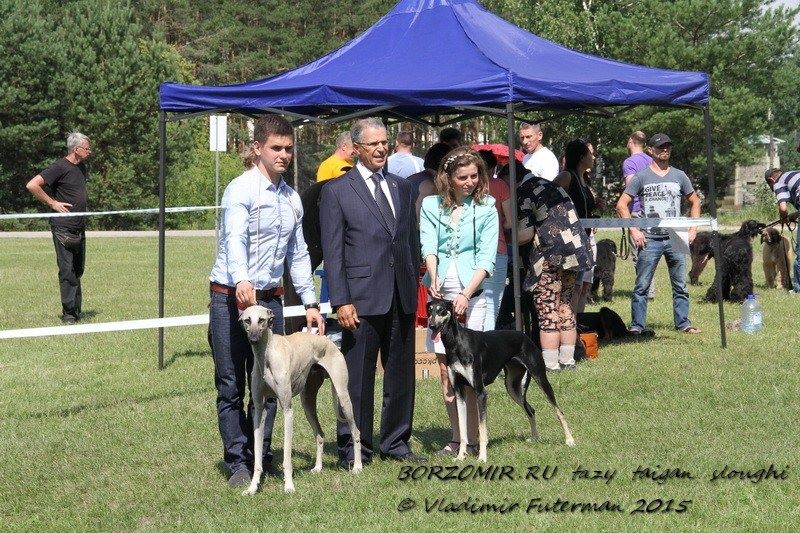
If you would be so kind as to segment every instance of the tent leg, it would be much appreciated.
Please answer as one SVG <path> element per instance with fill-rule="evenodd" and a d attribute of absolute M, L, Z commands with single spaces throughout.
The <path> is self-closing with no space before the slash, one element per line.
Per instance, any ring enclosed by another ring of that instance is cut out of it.
<path fill-rule="evenodd" d="M 521 308 L 521 283 L 519 267 L 521 263 L 519 255 L 518 236 L 517 219 L 518 215 L 517 198 L 517 180 L 515 164 L 515 149 L 514 108 L 512 103 L 508 103 L 506 107 L 507 115 L 507 134 L 507 142 L 509 150 L 509 178 L 510 198 L 512 214 L 511 242 L 512 252 L 512 261 L 513 267 L 512 271 L 514 291 L 514 303 L 515 323 L 517 331 L 523 331 L 523 324 Z"/>
<path fill-rule="evenodd" d="M 165 250 L 165 183 L 166 161 L 166 113 L 160 110 L 159 117 L 159 201 L 158 226 L 158 318 L 164 318 L 164 294 Z M 158 328 L 158 366 L 159 370 L 163 370 L 164 366 L 164 327 Z"/>
<path fill-rule="evenodd" d="M 711 131 L 711 119 L 709 106 L 705 106 L 703 109 L 704 116 L 708 181 L 709 203 L 712 219 L 717 219 L 716 204 L 716 196 L 712 146 Z M 721 277 L 715 274 L 715 280 L 718 297 L 718 312 L 719 316 L 721 344 L 722 348 L 727 348 L 725 324 L 724 307 L 722 297 Z M 715 258 L 715 271 L 719 268 L 720 249 L 719 236 L 718 232 L 715 228 L 712 233 L 712 245 Z"/>

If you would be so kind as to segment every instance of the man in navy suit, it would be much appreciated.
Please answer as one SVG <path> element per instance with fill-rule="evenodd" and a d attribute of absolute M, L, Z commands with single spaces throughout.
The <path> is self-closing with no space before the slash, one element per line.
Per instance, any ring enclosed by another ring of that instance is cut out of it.
<path fill-rule="evenodd" d="M 360 430 L 363 457 L 367 462 L 376 450 L 373 445 L 374 391 L 376 363 L 379 350 L 384 371 L 384 388 L 378 452 L 381 458 L 420 462 L 426 460 L 413 453 L 410 448 L 415 390 L 414 371 L 414 322 L 417 300 L 417 271 L 420 252 L 411 184 L 401 178 L 384 172 L 388 151 L 387 131 L 379 119 L 369 118 L 356 121 L 351 130 L 351 137 L 360 162 L 342 176 L 331 181 L 322 191 L 320 210 L 324 264 L 331 304 L 343 329 L 342 347 L 349 371 L 349 391 L 356 421 Z M 346 424 L 338 423 L 339 464 L 349 469 L 353 460 L 352 437 Z"/>

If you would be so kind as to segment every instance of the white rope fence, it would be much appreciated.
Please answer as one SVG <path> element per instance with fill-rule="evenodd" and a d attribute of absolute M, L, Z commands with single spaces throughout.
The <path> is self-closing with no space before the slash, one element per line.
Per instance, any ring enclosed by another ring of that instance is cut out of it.
<path fill-rule="evenodd" d="M 14 339 L 79 334 L 124 331 L 184 326 L 207 325 L 209 321 L 209 315 L 207 314 L 174 317 L 113 322 L 86 324 L 66 325 L 51 327 L 31 328 L 0 331 L 0 339 Z M 284 318 L 305 316 L 304 305 L 284 307 Z M 320 307 L 320 313 L 331 313 L 332 311 L 329 303 L 323 303 Z"/>
<path fill-rule="evenodd" d="M 30 328 L 0 331 L 0 340 L 65 335 L 123 331 L 184 326 L 207 325 L 209 320 L 208 314 L 88 324 L 65 325 L 52 327 Z M 656 227 L 674 230 L 687 229 L 691 227 L 710 227 L 715 231 L 719 230 L 717 219 L 707 218 L 696 218 L 676 217 L 672 218 L 581 219 L 581 224 L 586 228 L 652 228 Z M 68 216 L 94 216 L 124 214 L 145 214 L 158 213 L 159 209 L 140 209 L 134 210 L 71 213 L 42 213 L 6 214 L 0 215 L 0 220 L 31 218 L 44 218 Z M 187 207 L 175 207 L 164 209 L 168 213 L 174 213 L 213 210 L 220 209 L 220 206 L 191 206 Z M 284 317 L 288 318 L 306 315 L 303 305 L 284 307 Z M 324 313 L 332 313 L 330 303 L 322 303 L 320 311 Z"/>
<path fill-rule="evenodd" d="M 584 228 L 628 228 L 632 227 L 643 228 L 687 229 L 691 227 L 711 227 L 712 231 L 717 231 L 719 227 L 717 219 L 709 218 L 697 218 L 676 217 L 672 218 L 641 218 L 619 219 L 602 219 L 598 218 L 584 219 L 579 219 Z"/>
<path fill-rule="evenodd" d="M 72 217 L 81 216 L 85 217 L 92 216 L 101 216 L 125 214 L 155 214 L 159 213 L 159 208 L 150 208 L 148 209 L 118 210 L 114 211 L 86 212 L 72 212 L 62 213 L 58 212 L 42 213 L 28 213 L 6 214 L 0 214 L 0 220 L 8 220 L 62 217 Z M 184 207 L 171 207 L 165 209 L 165 213 L 177 213 L 216 210 L 222 208 L 219 206 L 188 206 Z"/>

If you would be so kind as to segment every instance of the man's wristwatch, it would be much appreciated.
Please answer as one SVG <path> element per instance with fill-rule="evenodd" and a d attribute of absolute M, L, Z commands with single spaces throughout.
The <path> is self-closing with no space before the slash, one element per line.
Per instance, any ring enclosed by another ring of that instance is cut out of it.
<path fill-rule="evenodd" d="M 318 310 L 320 309 L 320 305 L 318 302 L 314 302 L 312 303 L 303 305 L 306 311 L 313 308 Z"/>

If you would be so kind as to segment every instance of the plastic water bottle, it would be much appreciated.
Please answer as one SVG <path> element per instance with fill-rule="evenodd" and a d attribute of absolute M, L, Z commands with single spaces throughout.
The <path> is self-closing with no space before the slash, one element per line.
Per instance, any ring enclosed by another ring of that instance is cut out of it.
<path fill-rule="evenodd" d="M 746 299 L 742 307 L 741 330 L 746 333 L 751 334 L 761 330 L 763 327 L 763 316 L 761 308 L 755 294 L 749 294 Z"/>

